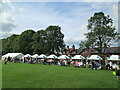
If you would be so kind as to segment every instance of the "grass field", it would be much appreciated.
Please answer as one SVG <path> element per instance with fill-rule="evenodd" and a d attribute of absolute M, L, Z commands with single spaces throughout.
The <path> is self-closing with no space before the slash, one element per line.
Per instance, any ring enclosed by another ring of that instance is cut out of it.
<path fill-rule="evenodd" d="M 36 64 L 12 63 L 5 64 L 7 65 L 2 64 L 2 84 L 3 88 L 117 88 L 118 86 L 118 82 L 116 79 L 116 75 L 115 77 L 112 73 L 112 71 L 102 70 L 94 70 L 83 68 L 66 67 L 53 65 L 48 66 L 40 64 Z"/>

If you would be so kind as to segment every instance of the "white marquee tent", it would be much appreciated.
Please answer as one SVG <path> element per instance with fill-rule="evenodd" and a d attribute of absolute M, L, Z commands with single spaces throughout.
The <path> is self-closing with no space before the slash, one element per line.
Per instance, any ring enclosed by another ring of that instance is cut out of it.
<path fill-rule="evenodd" d="M 102 60 L 102 58 L 98 55 L 92 55 L 86 59 L 90 60 Z"/>
<path fill-rule="evenodd" d="M 118 55 L 112 55 L 108 58 L 107 59 L 107 60 L 116 61 L 120 61 L 120 56 Z"/>
<path fill-rule="evenodd" d="M 86 58 L 81 55 L 74 55 L 76 56 L 72 57 L 72 59 L 84 59 Z"/>
<path fill-rule="evenodd" d="M 57 56 L 53 54 L 52 54 L 46 58 L 57 59 Z"/>
<path fill-rule="evenodd" d="M 41 56 L 38 56 L 38 58 L 46 58 L 47 56 L 43 54 L 39 55 Z"/>
<path fill-rule="evenodd" d="M 27 54 L 23 57 L 31 57 L 31 55 L 29 54 Z"/>
<path fill-rule="evenodd" d="M 17 58 L 22 59 L 23 56 L 25 56 L 21 53 L 8 53 L 2 56 L 2 60 L 4 60 L 4 59 L 9 57 L 13 58 Z"/>
<path fill-rule="evenodd" d="M 57 58 L 59 59 L 69 59 L 71 58 L 66 55 L 62 55 Z"/>
<path fill-rule="evenodd" d="M 35 54 L 31 57 L 34 58 L 38 58 L 39 55 L 37 54 Z"/>

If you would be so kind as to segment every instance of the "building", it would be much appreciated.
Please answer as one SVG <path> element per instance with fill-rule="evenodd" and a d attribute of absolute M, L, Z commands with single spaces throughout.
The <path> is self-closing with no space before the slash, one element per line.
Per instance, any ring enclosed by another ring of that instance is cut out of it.
<path fill-rule="evenodd" d="M 95 49 L 92 48 L 88 49 L 83 49 L 79 54 L 85 57 L 85 58 L 91 55 L 97 55 L 98 53 L 99 52 Z"/>
<path fill-rule="evenodd" d="M 75 49 L 75 45 L 73 45 L 72 48 L 68 48 L 70 47 L 68 45 L 67 48 L 64 49 L 62 54 L 67 54 L 65 55 L 71 56 L 71 57 L 80 53 L 81 49 Z"/>
<path fill-rule="evenodd" d="M 62 53 L 63 54 L 73 57 L 75 55 L 81 55 L 85 57 L 85 58 L 91 55 L 98 55 L 99 53 L 97 50 L 92 48 L 88 49 L 87 48 L 85 49 L 76 49 L 74 45 L 73 44 L 72 48 L 68 48 L 70 47 L 68 45 L 67 48 L 64 49 Z M 102 54 L 103 54 L 103 58 L 109 57 L 111 55 L 119 55 L 120 57 L 120 47 L 109 47 L 105 49 L 103 49 Z"/>

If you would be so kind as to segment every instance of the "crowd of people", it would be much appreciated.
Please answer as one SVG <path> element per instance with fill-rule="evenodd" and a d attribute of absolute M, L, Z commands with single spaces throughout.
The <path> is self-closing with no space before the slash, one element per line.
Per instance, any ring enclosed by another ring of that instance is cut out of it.
<path fill-rule="evenodd" d="M 67 66 L 78 67 L 83 68 L 84 67 L 93 69 L 91 70 L 103 69 L 103 66 L 102 65 L 106 66 L 104 68 L 107 70 L 113 70 L 114 71 L 117 66 L 120 66 L 120 61 L 108 61 L 106 60 L 104 64 L 100 61 L 98 60 L 63 60 L 53 59 L 41 58 L 43 59 L 37 58 L 28 57 L 21 59 L 17 58 L 13 58 L 9 57 L 4 59 L 4 64 L 7 64 L 8 60 L 10 62 L 14 62 L 15 63 L 20 62 L 32 64 L 41 63 L 45 65 L 52 65 L 50 64 L 56 65 Z"/>
<path fill-rule="evenodd" d="M 91 68 L 93 70 L 100 70 L 104 69 L 109 70 L 116 71 L 116 74 L 119 78 L 120 76 L 120 61 L 107 61 L 107 60 L 103 63 L 102 61 L 92 60 L 78 60 L 80 61 L 76 60 L 64 60 L 52 59 L 42 58 L 44 59 L 36 58 L 28 57 L 23 59 L 15 58 L 7 57 L 9 58 L 5 58 L 4 63 L 5 64 L 7 64 L 7 62 L 12 62 L 17 63 L 17 62 L 21 63 L 21 62 L 25 63 L 34 64 L 38 64 L 40 63 L 44 65 L 54 65 L 67 66 L 71 67 L 86 68 Z"/>

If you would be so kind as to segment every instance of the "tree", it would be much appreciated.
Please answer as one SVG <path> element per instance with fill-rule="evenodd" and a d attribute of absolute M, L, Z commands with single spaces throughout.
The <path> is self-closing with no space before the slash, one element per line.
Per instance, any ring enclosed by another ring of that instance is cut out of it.
<path fill-rule="evenodd" d="M 36 31 L 31 30 L 27 30 L 23 32 L 22 33 L 19 38 L 18 42 L 19 46 L 19 52 L 22 52 L 24 54 L 28 54 L 26 53 L 33 54 L 33 49 L 31 48 L 32 46 L 32 42 L 33 42 L 32 38 L 35 32 Z"/>
<path fill-rule="evenodd" d="M 97 12 L 99 13 L 95 13 L 93 17 L 91 17 L 88 21 L 88 27 L 87 25 L 88 29 L 89 30 L 91 31 L 87 33 L 86 36 L 88 39 L 89 37 L 92 43 L 93 45 L 94 43 L 94 46 L 98 48 L 99 53 L 102 53 L 104 47 L 108 47 L 109 46 L 111 41 L 116 39 L 116 37 L 118 34 L 119 33 L 115 32 L 116 28 L 115 30 L 115 26 L 113 26 L 113 20 L 108 16 L 110 15 L 106 15 L 102 12 Z M 93 41 L 95 42 L 92 42 Z"/>
<path fill-rule="evenodd" d="M 95 47 L 94 42 L 95 42 L 95 38 L 93 36 L 92 38 L 92 33 L 85 34 L 88 36 L 86 36 L 86 40 L 80 42 L 79 47 L 80 45 L 80 48 L 84 49 L 87 48 L 85 49 L 94 48 Z"/>
<path fill-rule="evenodd" d="M 38 30 L 37 33 L 38 33 L 40 37 L 39 41 L 40 51 L 38 51 L 42 54 L 43 53 L 47 53 L 51 50 L 49 50 L 49 46 L 47 42 L 47 35 L 45 31 L 46 30 Z"/>
<path fill-rule="evenodd" d="M 108 47 L 109 45 L 110 47 L 110 43 L 112 40 L 116 40 L 116 38 L 119 34 L 114 30 L 116 30 L 114 24 L 113 26 L 113 21 L 110 17 L 109 15 L 106 15 L 102 12 L 99 12 L 95 13 L 93 17 L 90 17 L 89 21 L 88 19 L 88 25 L 87 27 L 89 31 L 86 35 L 86 37 L 91 43 L 94 47 L 95 49 L 96 47 L 100 55 L 102 55 L 103 51 L 104 51 L 103 49 Z"/>
<path fill-rule="evenodd" d="M 15 52 L 14 49 L 15 49 L 14 46 L 15 44 L 16 46 L 15 41 L 16 39 L 19 35 L 14 34 L 10 36 L 5 39 L 2 39 L 2 54 L 4 54 L 8 52 Z"/>
<path fill-rule="evenodd" d="M 57 53 L 61 51 L 64 46 L 64 41 L 63 40 L 64 36 L 61 31 L 61 27 L 57 26 L 49 26 L 48 29 L 47 27 L 45 31 L 47 35 L 46 42 L 46 44 L 50 45 L 48 47 L 50 51 L 49 52 L 53 53 Z"/>
<path fill-rule="evenodd" d="M 90 48 L 86 46 L 86 39 L 85 41 L 81 41 L 79 45 L 81 49 Z"/>
<path fill-rule="evenodd" d="M 44 54 L 49 54 L 61 51 L 64 46 L 64 42 L 63 40 L 64 36 L 61 31 L 61 28 L 58 26 L 50 26 L 44 30 L 39 30 L 36 32 L 32 30 L 27 30 L 23 32 L 19 35 L 15 35 L 15 34 L 11 36 L 4 39 L 2 39 L 2 45 L 3 47 L 2 54 L 4 54 L 12 52 L 20 52 L 24 54 L 28 54 L 27 53 L 31 54 L 35 54 L 35 53 L 39 54 L 46 53 Z"/>
<path fill-rule="evenodd" d="M 32 39 L 33 42 L 31 43 L 32 45 L 32 49 L 34 53 L 38 53 L 39 55 L 40 47 L 39 42 L 40 38 L 39 34 L 37 32 L 33 34 Z"/>

